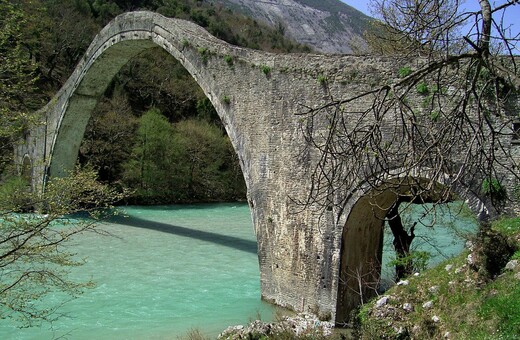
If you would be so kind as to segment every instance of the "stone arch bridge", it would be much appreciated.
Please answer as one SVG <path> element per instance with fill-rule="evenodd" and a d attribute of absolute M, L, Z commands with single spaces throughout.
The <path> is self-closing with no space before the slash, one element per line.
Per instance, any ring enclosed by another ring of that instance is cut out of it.
<path fill-rule="evenodd" d="M 304 209 L 294 202 L 306 199 L 311 185 L 311 173 L 318 157 L 311 152 L 302 157 L 308 151 L 299 114 L 306 109 L 330 101 L 331 97 L 370 89 L 384 79 L 396 78 L 400 63 L 390 58 L 323 55 L 273 54 L 233 46 L 217 39 L 193 23 L 148 12 L 132 12 L 117 17 L 98 34 L 75 70 L 64 86 L 42 111 L 44 122 L 30 131 L 26 143 L 15 151 L 21 168 L 32 176 L 34 189 L 41 190 L 48 178 L 61 176 L 74 167 L 84 131 L 92 110 L 114 76 L 125 63 L 144 50 L 159 46 L 181 62 L 197 82 L 216 109 L 237 152 L 248 189 L 248 199 L 258 243 L 262 297 L 268 301 L 300 311 L 309 311 L 340 322 L 359 301 L 359 296 L 350 290 L 340 278 L 340 267 L 361 265 L 367 258 L 380 251 L 381 221 L 370 215 L 361 195 L 353 196 L 344 210 L 333 207 L 324 213 L 314 209 Z M 477 209 L 484 209 L 477 200 L 473 200 Z"/>

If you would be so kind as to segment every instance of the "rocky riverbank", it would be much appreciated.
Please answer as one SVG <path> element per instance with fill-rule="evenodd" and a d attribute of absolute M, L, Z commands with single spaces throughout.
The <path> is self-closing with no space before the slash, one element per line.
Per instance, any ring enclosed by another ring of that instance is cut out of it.
<path fill-rule="evenodd" d="M 295 316 L 283 316 L 280 321 L 271 322 L 267 322 L 256 320 L 247 325 L 230 326 L 219 335 L 218 339 L 232 340 L 245 339 L 259 339 L 263 337 L 292 337 L 309 336 L 316 338 L 327 337 L 331 335 L 335 325 L 331 322 L 319 320 L 314 314 L 302 313 Z"/>

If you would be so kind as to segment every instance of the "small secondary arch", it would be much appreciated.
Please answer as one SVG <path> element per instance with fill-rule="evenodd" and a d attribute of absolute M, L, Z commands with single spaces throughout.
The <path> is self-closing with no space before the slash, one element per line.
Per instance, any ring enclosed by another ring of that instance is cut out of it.
<path fill-rule="evenodd" d="M 372 188 L 366 185 L 362 186 L 346 219 L 343 229 L 341 238 L 336 313 L 336 324 L 340 326 L 350 323 L 351 313 L 360 305 L 376 295 L 376 288 L 374 284 L 380 281 L 383 247 L 383 236 L 385 220 L 388 219 L 390 211 L 399 197 L 404 197 L 413 191 L 413 184 L 430 181 L 425 178 L 411 178 L 403 180 L 399 180 L 397 185 L 391 185 L 391 188 Z M 458 200 L 464 200 L 469 207 L 480 220 L 488 217 L 488 210 L 482 201 L 470 192 L 457 190 L 457 192 L 450 192 L 448 196 L 439 197 L 435 191 L 422 193 L 417 198 L 422 203 L 433 202 L 446 203 Z M 438 189 L 444 191 L 442 184 L 438 184 Z"/>

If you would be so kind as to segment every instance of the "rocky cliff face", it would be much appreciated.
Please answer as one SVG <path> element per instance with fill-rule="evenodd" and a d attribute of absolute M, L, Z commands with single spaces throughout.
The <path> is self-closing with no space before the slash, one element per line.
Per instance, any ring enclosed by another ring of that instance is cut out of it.
<path fill-rule="evenodd" d="M 320 52 L 329 53 L 361 53 L 367 51 L 367 44 L 363 37 L 363 33 L 369 26 L 371 18 L 338 0 L 266 0 L 262 1 L 252 0 L 209 0 L 215 3 L 222 3 L 226 6 L 269 24 L 280 30 L 287 36 L 301 43 L 307 44 Z"/>

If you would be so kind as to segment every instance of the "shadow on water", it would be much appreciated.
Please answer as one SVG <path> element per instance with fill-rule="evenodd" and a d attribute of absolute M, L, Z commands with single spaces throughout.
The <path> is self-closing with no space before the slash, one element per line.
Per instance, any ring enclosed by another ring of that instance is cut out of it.
<path fill-rule="evenodd" d="M 243 239 L 211 232 L 204 231 L 153 221 L 147 220 L 132 216 L 115 216 L 109 219 L 110 223 L 153 230 L 190 238 L 196 239 L 217 244 L 257 255 L 257 243 L 253 241 Z"/>

